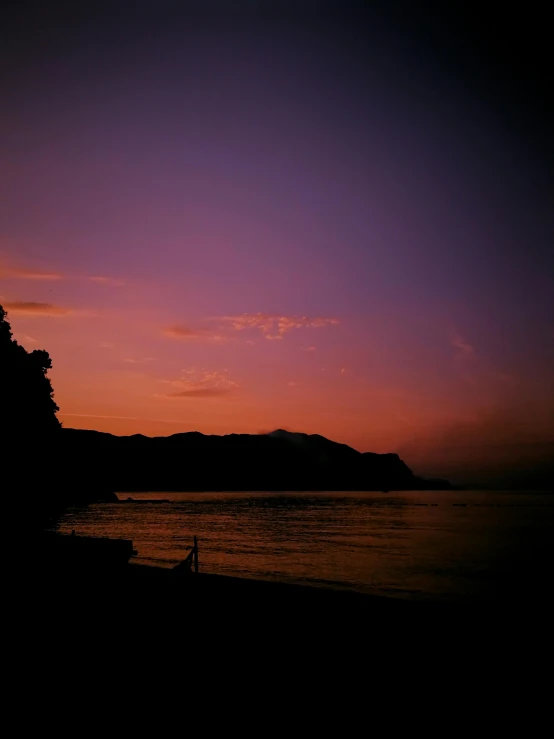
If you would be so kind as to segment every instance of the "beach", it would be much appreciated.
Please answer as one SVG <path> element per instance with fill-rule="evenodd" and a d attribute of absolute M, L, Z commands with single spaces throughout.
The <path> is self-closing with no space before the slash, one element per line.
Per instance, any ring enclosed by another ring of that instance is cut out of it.
<path fill-rule="evenodd" d="M 291 634 L 305 628 L 306 623 L 319 630 L 327 630 L 330 637 L 336 625 L 347 626 L 351 634 L 362 633 L 365 628 L 378 626 L 389 629 L 400 624 L 411 629 L 440 630 L 463 625 L 464 629 L 477 628 L 483 630 L 493 623 L 497 629 L 533 624 L 537 626 L 553 614 L 547 592 L 533 601 L 520 598 L 515 588 L 512 598 L 485 603 L 459 604 L 436 601 L 423 601 L 375 596 L 357 592 L 225 576 L 203 573 L 183 575 L 169 569 L 128 563 L 124 566 L 77 571 L 71 568 L 45 573 L 33 583 L 34 597 L 49 604 L 49 615 L 54 618 L 70 611 L 87 623 L 122 625 L 127 629 L 147 629 L 150 624 L 177 626 L 185 621 L 187 628 L 202 630 L 217 625 L 221 628 L 232 624 L 234 628 L 256 628 L 264 624 L 275 626 Z"/>
<path fill-rule="evenodd" d="M 315 685 L 359 708 L 367 704 L 378 713 L 382 708 L 374 696 L 390 693 L 420 695 L 430 707 L 438 689 L 454 693 L 457 701 L 474 703 L 475 685 L 484 681 L 487 692 L 499 680 L 520 681 L 550 655 L 552 613 L 519 597 L 516 589 L 511 603 L 469 607 L 441 602 L 400 600 L 349 592 L 206 574 L 179 575 L 170 569 L 129 564 L 116 568 L 47 570 L 41 568 L 18 580 L 19 597 L 15 603 L 17 643 L 22 645 L 26 665 L 63 672 L 63 681 L 86 680 L 111 701 L 124 689 L 138 700 L 147 700 L 152 693 L 179 695 L 179 707 L 223 693 L 250 700 L 250 689 L 260 693 L 272 704 L 271 712 L 291 711 L 297 699 L 309 715 L 311 703 L 321 718 L 328 709 L 313 692 Z M 211 705 L 210 712 L 219 713 L 218 702 Z M 473 687 L 463 688 L 468 679 Z"/>

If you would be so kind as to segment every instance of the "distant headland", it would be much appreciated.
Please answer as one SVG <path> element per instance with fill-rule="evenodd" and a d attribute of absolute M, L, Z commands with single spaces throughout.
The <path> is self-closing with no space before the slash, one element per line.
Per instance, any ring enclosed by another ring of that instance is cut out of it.
<path fill-rule="evenodd" d="M 121 491 L 173 490 L 186 491 L 218 491 L 341 490 L 378 491 L 440 489 L 452 489 L 450 483 L 444 480 L 430 480 L 416 476 L 396 454 L 362 453 L 344 444 L 338 443 L 316 434 L 294 433 L 280 429 L 266 434 L 205 435 L 198 432 L 180 433 L 165 437 L 147 437 L 140 434 L 122 437 L 96 431 L 63 428 L 61 434 L 63 448 L 67 459 L 83 479 L 90 473 L 100 488 Z"/>

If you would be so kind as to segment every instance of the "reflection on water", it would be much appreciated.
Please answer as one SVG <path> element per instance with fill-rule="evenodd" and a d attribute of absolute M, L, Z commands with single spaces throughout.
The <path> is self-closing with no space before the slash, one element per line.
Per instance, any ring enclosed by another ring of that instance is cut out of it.
<path fill-rule="evenodd" d="M 491 598 L 514 590 L 532 592 L 549 580 L 553 560 L 548 541 L 554 526 L 554 498 L 547 495 L 470 492 L 417 492 L 397 493 L 126 493 L 119 496 L 123 502 L 129 496 L 142 503 L 96 504 L 87 509 L 70 511 L 59 524 L 61 532 L 132 539 L 138 555 L 134 561 L 170 567 L 185 559 L 195 534 L 199 540 L 201 570 L 206 572 L 344 588 L 391 596 L 464 600 Z"/>

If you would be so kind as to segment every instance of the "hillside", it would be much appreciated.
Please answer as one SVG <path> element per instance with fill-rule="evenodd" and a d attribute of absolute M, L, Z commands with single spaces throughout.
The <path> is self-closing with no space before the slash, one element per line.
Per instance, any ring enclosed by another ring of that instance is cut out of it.
<path fill-rule="evenodd" d="M 319 435 L 311 435 L 280 430 L 260 435 L 232 434 L 223 436 L 205 435 L 198 432 L 181 433 L 166 437 L 149 437 L 138 435 L 120 437 L 95 431 L 62 429 L 63 450 L 68 464 L 80 479 L 88 479 L 104 489 L 123 491 L 156 490 L 212 491 L 219 490 L 396 490 L 449 488 L 446 481 L 430 481 L 417 477 L 396 454 L 361 453 L 346 445 L 334 442 Z"/>

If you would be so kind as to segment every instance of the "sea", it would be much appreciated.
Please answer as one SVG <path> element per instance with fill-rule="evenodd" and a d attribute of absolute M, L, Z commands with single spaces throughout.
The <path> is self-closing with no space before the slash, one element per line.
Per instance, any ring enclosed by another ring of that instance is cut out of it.
<path fill-rule="evenodd" d="M 171 568 L 185 559 L 193 544 L 193 536 L 198 538 L 199 568 L 201 572 L 356 591 L 388 597 L 459 602 L 482 602 L 519 595 L 536 595 L 546 592 L 552 584 L 554 517 L 554 496 L 549 493 L 484 491 L 393 491 L 385 492 L 118 492 L 119 502 L 94 504 L 84 509 L 70 509 L 57 525 L 60 532 L 79 535 L 131 539 L 137 553 L 133 561 L 140 564 Z"/>

